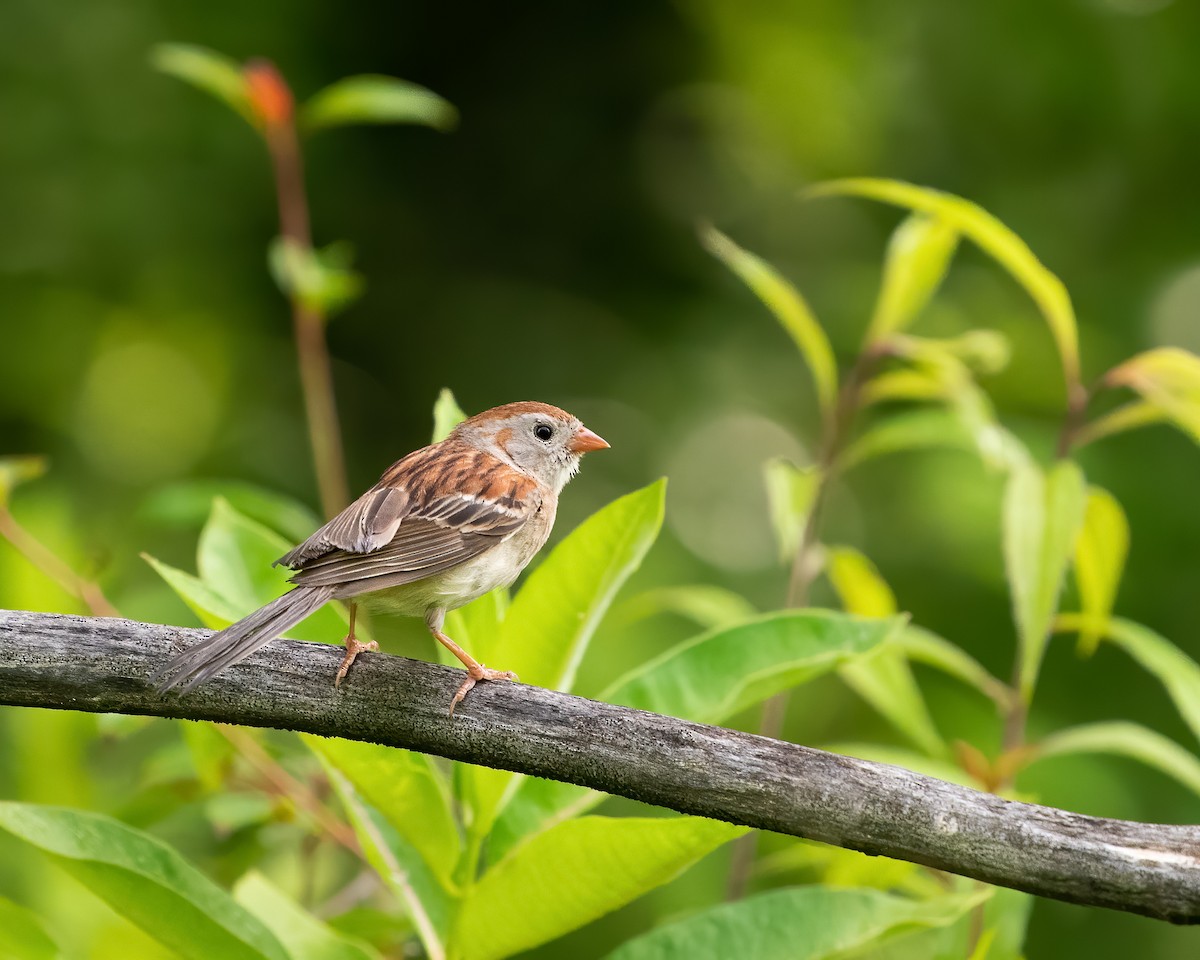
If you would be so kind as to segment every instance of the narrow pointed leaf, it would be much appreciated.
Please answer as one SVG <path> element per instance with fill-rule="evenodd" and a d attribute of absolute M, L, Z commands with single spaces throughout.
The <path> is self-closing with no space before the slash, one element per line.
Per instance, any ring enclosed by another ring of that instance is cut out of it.
<path fill-rule="evenodd" d="M 669 880 L 724 843 L 745 833 L 747 828 L 695 817 L 633 818 L 585 817 L 566 821 L 530 840 L 489 870 L 469 892 L 458 915 L 450 952 L 464 960 L 500 960 L 554 939 L 599 918 Z"/>
<path fill-rule="evenodd" d="M 906 451 L 942 448 L 970 451 L 975 449 L 975 442 L 958 414 L 943 407 L 931 407 L 892 414 L 874 424 L 845 450 L 838 462 L 839 470 L 849 470 L 873 458 Z"/>
<path fill-rule="evenodd" d="M 864 957 L 872 947 L 882 947 L 898 936 L 920 927 L 944 927 L 954 923 L 987 898 L 990 890 L 968 895 L 950 895 L 932 900 L 917 900 L 873 890 L 807 886 L 769 891 L 735 903 L 725 903 L 656 929 L 624 944 L 608 956 L 608 960 L 687 960 L 698 957 L 753 957 L 757 960 L 833 960 L 851 955 Z"/>
<path fill-rule="evenodd" d="M 784 459 L 771 459 L 764 464 L 764 478 L 771 521 L 781 560 L 786 562 L 795 554 L 822 482 L 821 473 L 816 467 L 799 467 Z"/>
<path fill-rule="evenodd" d="M 418 124 L 444 131 L 452 129 L 458 123 L 458 112 L 448 101 L 420 85 L 384 75 L 356 75 L 339 80 L 315 94 L 302 108 L 301 121 L 307 130 L 312 131 L 337 126 L 360 124 Z"/>
<path fill-rule="evenodd" d="M 1037 759 L 1080 753 L 1105 754 L 1124 756 L 1134 759 L 1167 775 L 1200 796 L 1200 759 L 1169 738 L 1138 724 L 1122 721 L 1115 721 L 1083 725 L 1063 730 L 1044 738 L 1037 746 Z"/>
<path fill-rule="evenodd" d="M 908 660 L 933 667 L 977 689 L 1003 707 L 1009 706 L 1010 696 L 1008 688 L 975 659 L 955 644 L 923 628 L 910 624 L 901 633 L 895 642 L 903 651 Z"/>
<path fill-rule="evenodd" d="M 147 554 L 141 555 L 197 616 L 205 627 L 216 630 L 222 629 L 240 617 L 239 609 L 195 576 L 170 566 Z"/>
<path fill-rule="evenodd" d="M 168 43 L 155 46 L 151 53 L 151 63 L 154 68 L 183 81 L 211 95 L 224 103 L 257 128 L 258 122 L 252 103 L 249 87 L 240 64 L 222 53 L 197 45 Z"/>
<path fill-rule="evenodd" d="M 705 630 L 733 624 L 754 617 L 758 611 L 740 594 L 726 588 L 705 584 L 692 584 L 645 591 L 630 598 L 613 612 L 613 621 L 628 624 L 662 614 L 673 614 L 692 621 Z"/>
<path fill-rule="evenodd" d="M 1175 706 L 1196 738 L 1200 742 L 1200 665 L 1170 641 L 1142 625 L 1120 618 L 1111 618 L 1106 629 L 1107 637 L 1122 649 L 1164 685 Z"/>
<path fill-rule="evenodd" d="M 885 258 L 882 286 L 868 330 L 866 341 L 870 345 L 908 327 L 933 297 L 943 280 L 958 244 L 959 234 L 955 226 L 941 217 L 918 213 L 907 217 L 892 234 Z"/>
<path fill-rule="evenodd" d="M 0 896 L 0 956 L 8 960 L 60 960 L 63 956 L 37 916 L 31 911 Z"/>
<path fill-rule="evenodd" d="M 1079 359 L 1077 323 L 1069 296 L 1063 283 L 1041 263 L 1023 240 L 994 216 L 973 202 L 939 191 L 895 180 L 862 178 L 851 178 L 817 185 L 806 192 L 806 196 L 857 195 L 935 216 L 973 241 L 998 262 L 1030 295 L 1045 318 L 1059 350 L 1066 383 L 1072 388 L 1079 383 Z"/>
<path fill-rule="evenodd" d="M 1092 486 L 1088 491 L 1083 524 L 1076 541 L 1074 570 L 1083 613 L 1089 623 L 1080 634 L 1080 651 L 1088 656 L 1094 651 L 1101 638 L 1101 627 L 1111 615 L 1128 551 L 1129 541 L 1129 526 L 1120 504 L 1109 492 Z"/>
<path fill-rule="evenodd" d="M 281 891 L 262 874 L 252 870 L 240 879 L 234 889 L 234 896 L 237 901 L 261 920 L 275 935 L 288 952 L 290 960 L 379 960 L 379 954 L 368 945 L 351 941 L 338 933 L 304 909 Z"/>
<path fill-rule="evenodd" d="M 55 862 L 131 922 L 182 957 L 200 960 L 217 957 L 239 960 L 287 960 L 288 955 L 274 935 L 260 921 L 170 847 L 155 838 L 106 816 L 78 810 L 0 801 L 0 827 L 50 855 Z"/>
<path fill-rule="evenodd" d="M 45 457 L 31 455 L 0 456 L 0 506 L 7 504 L 14 489 L 20 485 L 44 475 L 48 467 Z"/>
<path fill-rule="evenodd" d="M 797 289 L 764 260 L 745 250 L 715 228 L 707 226 L 701 229 L 700 238 L 703 245 L 745 283 L 773 314 L 796 345 L 811 370 L 820 408 L 826 417 L 831 416 L 835 407 L 838 384 L 836 360 L 827 336 L 808 304 Z"/>
<path fill-rule="evenodd" d="M 1139 354 L 1111 371 L 1105 379 L 1108 384 L 1127 386 L 1138 392 L 1145 400 L 1161 411 L 1178 427 L 1200 443 L 1200 357 L 1180 348 L 1162 347 Z"/>
<path fill-rule="evenodd" d="M 432 442 L 437 443 L 446 438 L 454 428 L 468 417 L 458 404 L 453 392 L 448 388 L 443 388 L 440 392 L 433 408 L 434 428 L 433 426 Z"/>

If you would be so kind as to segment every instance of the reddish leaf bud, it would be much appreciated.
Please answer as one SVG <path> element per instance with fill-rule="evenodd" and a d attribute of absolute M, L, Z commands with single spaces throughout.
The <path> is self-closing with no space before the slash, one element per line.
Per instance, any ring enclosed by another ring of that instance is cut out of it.
<path fill-rule="evenodd" d="M 256 58 L 245 65 L 243 72 L 249 89 L 250 99 L 256 114 L 266 127 L 276 127 L 290 122 L 293 114 L 293 99 L 292 94 L 285 80 L 273 63 L 267 59 Z"/>

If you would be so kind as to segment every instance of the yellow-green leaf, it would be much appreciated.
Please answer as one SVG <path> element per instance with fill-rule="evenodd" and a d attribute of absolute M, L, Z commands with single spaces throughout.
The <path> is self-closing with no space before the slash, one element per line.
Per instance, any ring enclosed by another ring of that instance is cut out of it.
<path fill-rule="evenodd" d="M 47 462 L 44 457 L 33 455 L 0 456 L 0 506 L 6 505 L 14 489 L 21 484 L 44 475 L 47 469 Z"/>
<path fill-rule="evenodd" d="M 1167 413 L 1160 407 L 1146 400 L 1135 400 L 1098 417 L 1079 430 L 1075 440 L 1076 446 L 1082 446 L 1108 436 L 1149 425 L 1165 422 L 1170 419 Z"/>
<path fill-rule="evenodd" d="M 1200 665 L 1170 641 L 1142 625 L 1120 618 L 1110 618 L 1106 630 L 1108 638 L 1122 649 L 1163 684 L 1176 707 L 1195 737 L 1200 741 Z"/>
<path fill-rule="evenodd" d="M 379 954 L 368 945 L 350 940 L 332 929 L 286 895 L 257 870 L 252 870 L 241 878 L 234 887 L 234 898 L 268 927 L 288 951 L 289 960 L 379 960 Z"/>
<path fill-rule="evenodd" d="M 1200 357 L 1180 348 L 1164 347 L 1144 352 L 1118 366 L 1107 375 L 1106 380 L 1109 384 L 1130 387 L 1165 414 L 1173 423 L 1196 441 L 1200 443 Z"/>
<path fill-rule="evenodd" d="M 909 661 L 921 663 L 933 667 L 974 687 L 997 703 L 1001 708 L 1007 708 L 1010 700 L 1009 688 L 994 676 L 974 658 L 961 648 L 947 640 L 923 628 L 908 624 L 894 642 L 902 650 Z"/>
<path fill-rule="evenodd" d="M 787 561 L 794 555 L 798 547 L 821 484 L 821 473 L 816 467 L 798 467 L 785 459 L 775 458 L 764 463 L 764 478 L 771 521 L 779 550 L 780 560 Z"/>
<path fill-rule="evenodd" d="M 904 220 L 891 235 L 885 258 L 882 285 L 868 329 L 865 343 L 872 344 L 908 327 L 932 298 L 943 281 L 958 243 L 959 235 L 957 228 L 943 217 L 916 212 Z"/>
<path fill-rule="evenodd" d="M 258 121 L 252 103 L 249 87 L 240 64 L 222 53 L 197 45 L 174 43 L 164 43 L 154 47 L 151 52 L 151 63 L 155 69 L 179 79 L 213 96 L 230 107 L 254 127 L 258 128 Z"/>
<path fill-rule="evenodd" d="M 613 621 L 628 624 L 657 615 L 672 614 L 685 618 L 706 629 L 728 626 L 754 617 L 758 612 L 744 596 L 730 589 L 711 584 L 690 584 L 680 586 L 659 588 L 639 593 L 623 603 L 612 613 Z"/>
<path fill-rule="evenodd" d="M 712 226 L 703 226 L 700 231 L 700 238 L 703 245 L 745 283 L 773 314 L 797 346 L 812 372 L 821 411 L 827 417 L 832 416 L 835 407 L 838 384 L 836 361 L 827 336 L 808 304 L 797 289 L 764 260 L 744 249 Z"/>
<path fill-rule="evenodd" d="M 1167 775 L 1200 796 L 1200 759 L 1172 740 L 1139 724 L 1121 721 L 1088 724 L 1062 730 L 1047 737 L 1037 744 L 1035 758 L 1040 759 L 1076 753 L 1097 753 L 1124 756 L 1134 759 Z"/>
<path fill-rule="evenodd" d="M 1103 625 L 1111 615 L 1129 547 L 1129 526 L 1120 503 L 1108 492 L 1098 487 L 1089 487 L 1083 522 L 1075 546 L 1074 570 L 1083 612 L 1088 621 L 1080 633 L 1080 651 L 1089 656 L 1099 643 Z"/>
<path fill-rule="evenodd" d="M 458 424 L 468 417 L 458 404 L 452 391 L 448 388 L 443 388 L 440 392 L 433 408 L 434 425 L 432 439 L 432 443 L 437 443 L 446 438 Z"/>
<path fill-rule="evenodd" d="M 443 131 L 451 130 L 458 123 L 458 112 L 448 101 L 420 85 L 388 76 L 371 74 L 347 77 L 328 86 L 313 96 L 302 108 L 301 120 L 306 130 L 313 131 L 330 127 L 355 124 L 419 124 Z"/>
<path fill-rule="evenodd" d="M 62 955 L 54 941 L 49 935 L 38 917 L 31 911 L 0 896 L 0 956 L 8 960 L 61 960 Z"/>
<path fill-rule="evenodd" d="M 974 452 L 976 444 L 958 412 L 944 407 L 931 407 L 905 411 L 882 417 L 845 449 L 837 464 L 842 472 L 851 469 L 873 458 L 903 451 L 944 448 Z"/>

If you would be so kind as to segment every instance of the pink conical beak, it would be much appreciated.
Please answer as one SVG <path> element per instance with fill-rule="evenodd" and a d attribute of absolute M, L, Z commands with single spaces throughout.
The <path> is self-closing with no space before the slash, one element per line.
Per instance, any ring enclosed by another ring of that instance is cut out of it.
<path fill-rule="evenodd" d="M 601 437 L 580 424 L 569 446 L 570 452 L 580 454 L 591 451 L 609 448 L 610 444 Z"/>

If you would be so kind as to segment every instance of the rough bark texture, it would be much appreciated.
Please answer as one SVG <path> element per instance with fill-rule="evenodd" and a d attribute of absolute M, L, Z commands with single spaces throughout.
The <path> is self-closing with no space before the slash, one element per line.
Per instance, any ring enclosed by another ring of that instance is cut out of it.
<path fill-rule="evenodd" d="M 449 719 L 445 710 L 462 672 L 434 664 L 377 654 L 362 654 L 340 691 L 331 685 L 341 648 L 286 641 L 273 642 L 243 663 L 183 696 L 157 694 L 146 678 L 172 651 L 201 639 L 207 631 L 108 619 L 0 611 L 0 704 L 172 717 L 281 728 L 385 744 L 564 781 L 678 810 L 910 861 L 1047 897 L 1188 923 L 1200 921 L 1200 827 L 1146 824 L 1084 816 L 1042 806 L 1010 801 L 883 764 L 867 762 L 740 732 L 651 714 L 519 684 L 481 684 Z"/>

